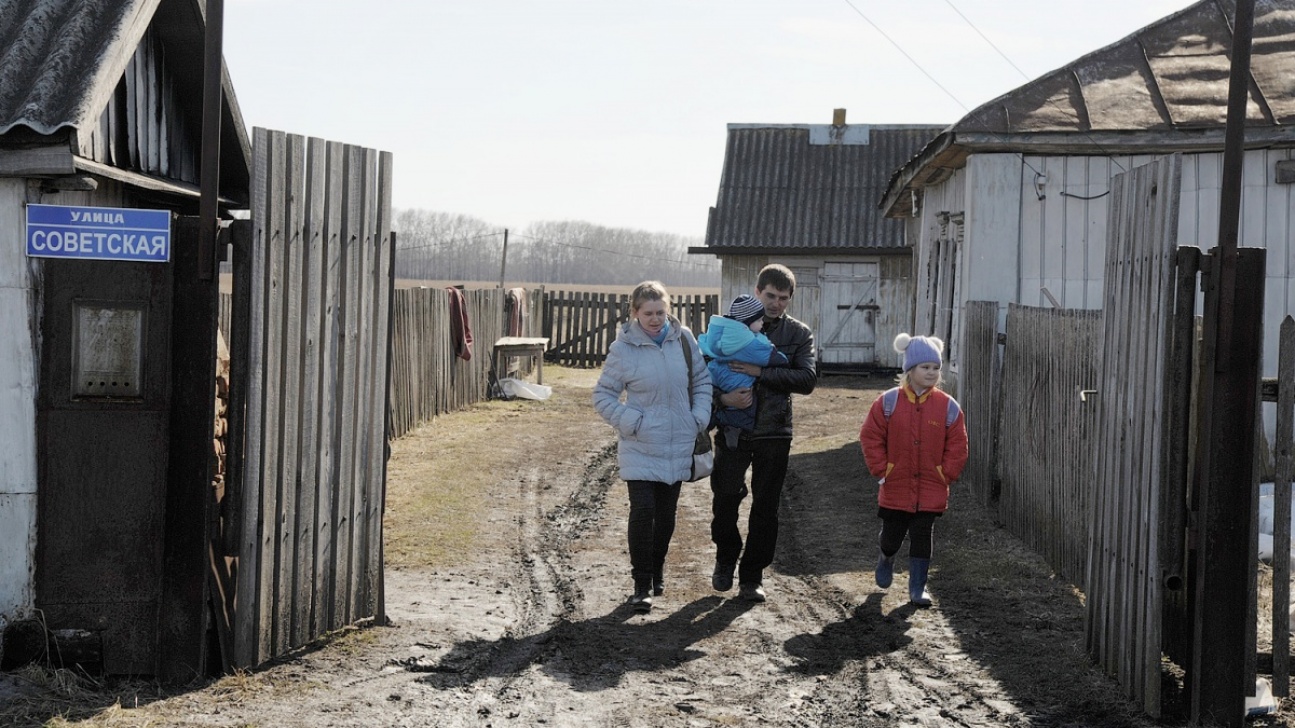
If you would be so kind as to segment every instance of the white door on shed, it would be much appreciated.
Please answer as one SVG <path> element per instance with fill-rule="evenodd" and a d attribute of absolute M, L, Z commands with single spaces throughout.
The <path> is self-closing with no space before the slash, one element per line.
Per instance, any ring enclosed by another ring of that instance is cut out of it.
<path fill-rule="evenodd" d="M 817 333 L 820 337 L 819 356 L 822 364 L 872 365 L 876 363 L 875 347 L 879 289 L 878 263 L 872 262 L 829 262 L 825 263 L 822 287 L 823 328 Z"/>

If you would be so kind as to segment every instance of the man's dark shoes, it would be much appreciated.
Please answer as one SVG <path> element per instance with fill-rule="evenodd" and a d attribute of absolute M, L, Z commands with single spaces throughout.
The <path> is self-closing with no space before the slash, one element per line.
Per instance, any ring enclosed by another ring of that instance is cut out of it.
<path fill-rule="evenodd" d="M 712 587 L 717 591 L 727 591 L 732 588 L 735 568 L 737 564 L 727 564 L 720 562 L 716 562 L 712 577 Z"/>
<path fill-rule="evenodd" d="M 631 607 L 635 613 L 645 614 L 650 612 L 652 605 L 652 597 L 649 591 L 645 590 L 636 590 L 630 600 Z"/>
<path fill-rule="evenodd" d="M 657 577 L 653 579 L 652 592 L 652 596 L 663 596 L 664 592 L 664 581 L 662 577 Z"/>
<path fill-rule="evenodd" d="M 742 599 L 753 602 L 766 602 L 766 593 L 761 584 L 751 583 L 739 584 L 739 595 Z"/>

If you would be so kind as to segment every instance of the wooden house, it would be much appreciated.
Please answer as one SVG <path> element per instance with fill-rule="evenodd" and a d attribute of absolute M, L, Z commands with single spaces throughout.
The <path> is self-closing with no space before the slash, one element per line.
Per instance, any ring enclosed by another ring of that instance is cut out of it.
<path fill-rule="evenodd" d="M 44 628 L 92 634 L 106 673 L 157 674 L 167 641 L 201 621 L 206 605 L 186 591 L 204 576 L 203 512 L 176 508 L 194 494 L 175 498 L 168 447 L 178 413 L 199 403 L 178 401 L 168 344 L 176 335 L 169 301 L 178 296 L 170 260 L 146 262 L 89 256 L 76 260 L 34 254 L 27 244 L 27 215 L 36 205 L 104 211 L 108 221 L 138 210 L 162 211 L 162 218 L 198 214 L 206 4 L 198 0 L 13 0 L 0 15 L 0 240 L 0 327 L 5 333 L 0 352 L 0 632 L 40 612 Z M 228 76 L 223 79 L 220 194 L 222 211 L 247 207 L 251 146 Z M 197 534 L 199 568 L 181 564 L 167 534 Z M 182 583 L 174 579 L 177 569 L 187 569 Z"/>
<path fill-rule="evenodd" d="M 789 313 L 815 330 L 819 364 L 828 369 L 892 368 L 899 362 L 890 344 L 896 333 L 912 328 L 913 266 L 903 220 L 887 219 L 876 205 L 894 171 L 914 156 L 943 127 L 928 125 L 846 124 L 844 109 L 837 109 L 832 124 L 730 124 L 717 202 L 710 212 L 704 247 L 690 249 L 690 253 L 716 255 L 722 263 L 721 311 L 735 295 L 752 292 L 758 271 L 768 263 L 783 263 L 796 274 L 797 288 Z"/>
<path fill-rule="evenodd" d="M 881 203 L 888 218 L 904 221 L 915 258 L 916 328 L 948 339 L 953 385 L 960 369 L 965 303 L 978 300 L 1080 309 L 1102 309 L 1109 192 L 1111 177 L 1170 153 L 1184 155 L 1177 237 L 1180 245 L 1216 246 L 1234 7 L 1230 0 L 1202 0 L 980 106 L 930 141 L 893 179 Z M 1268 248 L 1265 337 L 1275 342 L 1280 318 L 1295 304 L 1295 126 L 1295 51 L 1288 40 L 1295 31 L 1295 0 L 1257 0 L 1245 141 L 1240 246 Z M 1276 345 L 1265 347 L 1265 374 L 1276 375 Z"/>

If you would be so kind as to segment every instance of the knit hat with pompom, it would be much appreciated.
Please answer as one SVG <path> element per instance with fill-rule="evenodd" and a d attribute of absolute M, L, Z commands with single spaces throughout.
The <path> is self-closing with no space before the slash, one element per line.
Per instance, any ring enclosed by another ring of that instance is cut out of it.
<path fill-rule="evenodd" d="M 941 339 L 929 336 L 911 336 L 906 333 L 901 333 L 896 336 L 893 344 L 895 351 L 904 355 L 902 368 L 905 373 L 921 363 L 940 363 L 944 344 Z"/>

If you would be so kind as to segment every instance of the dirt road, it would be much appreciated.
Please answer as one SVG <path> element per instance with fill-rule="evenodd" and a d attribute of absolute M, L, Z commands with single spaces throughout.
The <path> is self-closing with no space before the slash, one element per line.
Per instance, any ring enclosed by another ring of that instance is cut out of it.
<path fill-rule="evenodd" d="M 498 402 L 444 417 L 395 443 L 389 489 L 393 494 L 447 487 L 427 477 L 424 464 L 444 452 L 466 463 L 493 463 L 479 487 L 451 512 L 414 517 L 389 514 L 389 539 L 411 529 L 463 529 L 460 547 L 428 565 L 403 552 L 386 576 L 388 614 L 394 625 L 350 631 L 280 663 L 167 697 L 141 691 L 91 707 L 86 725 L 289 726 L 1151 726 L 1084 657 L 1082 597 L 991 520 L 956 486 L 950 512 L 938 522 L 931 588 L 937 607 L 919 611 L 906 604 L 904 558 L 892 589 L 881 591 L 871 581 L 876 529 L 876 482 L 862 470 L 856 432 L 867 407 L 890 382 L 859 377 L 825 377 L 814 395 L 796 398 L 797 431 L 783 507 L 783 530 L 774 567 L 765 579 L 770 601 L 754 605 L 710 589 L 709 484 L 685 484 L 676 537 L 666 568 L 667 591 L 648 616 L 633 614 L 626 604 L 630 584 L 626 538 L 627 497 L 616 472 L 613 435 L 588 406 L 595 373 L 550 367 L 545 373 L 556 394 L 547 402 Z"/>

